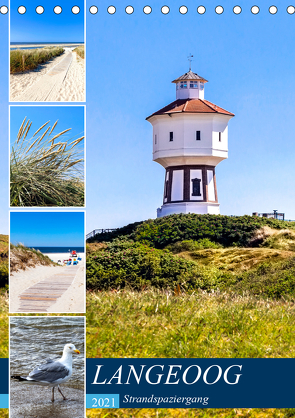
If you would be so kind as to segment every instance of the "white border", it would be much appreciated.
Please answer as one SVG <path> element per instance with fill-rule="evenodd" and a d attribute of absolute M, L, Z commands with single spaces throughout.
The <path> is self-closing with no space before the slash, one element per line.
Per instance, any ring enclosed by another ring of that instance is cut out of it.
<path fill-rule="evenodd" d="M 46 211 L 52 209 L 58 209 L 62 211 L 65 210 L 71 210 L 73 209 L 82 210 L 86 208 L 86 105 L 76 104 L 72 105 L 64 104 L 58 106 L 53 104 L 39 106 L 38 104 L 9 104 L 8 134 L 9 138 L 8 161 L 8 171 L 9 169 L 8 178 L 8 195 L 9 209 L 16 210 L 21 210 L 40 209 L 40 211 Z M 84 206 L 62 206 L 64 207 L 56 206 L 10 206 L 11 202 L 10 201 L 10 164 L 11 142 L 11 131 L 10 133 L 11 120 L 10 111 L 11 107 L 37 107 L 41 108 L 46 107 L 83 107 L 84 121 L 83 119 L 84 127 L 84 141 L 83 145 L 84 169 Z"/>
<path fill-rule="evenodd" d="M 84 263 L 84 307 L 83 312 L 37 312 L 39 313 L 33 312 L 11 312 L 10 305 L 10 298 L 11 292 L 9 292 L 9 309 L 8 313 L 11 314 L 45 314 L 55 316 L 53 315 L 68 314 L 86 314 L 86 233 L 85 235 L 86 227 L 86 210 L 78 211 L 58 211 L 54 210 L 50 211 L 40 211 L 36 210 L 28 211 L 16 211 L 12 210 L 14 211 L 9 211 L 9 267 L 9 285 L 10 283 L 10 247 L 11 241 L 10 243 L 11 236 L 10 231 L 11 213 L 44 213 L 48 212 L 63 213 L 84 213 L 84 255 L 85 253 L 83 265 Z"/>
<path fill-rule="evenodd" d="M 10 368 L 10 352 L 11 348 L 10 341 L 11 343 L 10 332 L 11 326 L 10 322 L 10 318 L 22 318 L 26 316 L 27 317 L 34 318 L 42 316 L 47 316 L 42 314 L 37 316 L 25 315 L 9 316 L 8 332 L 9 336 L 9 342 L 8 359 L 9 365 L 8 370 L 9 376 L 8 374 L 9 383 L 8 388 L 9 406 L 8 411 L 9 409 L 9 417 L 11 416 L 10 399 L 10 380 L 11 382 L 10 375 L 11 375 Z M 84 320 L 84 354 L 83 358 L 84 372 L 84 386 L 83 390 L 84 394 L 84 418 L 86 418 L 86 355 L 87 351 L 86 346 L 86 316 L 77 316 L 77 318 L 83 318 Z M 64 315 L 60 316 L 54 316 L 54 318 L 67 318 L 70 316 L 76 318 L 76 316 L 68 315 Z M 48 316 L 46 317 L 50 320 L 52 316 Z"/>

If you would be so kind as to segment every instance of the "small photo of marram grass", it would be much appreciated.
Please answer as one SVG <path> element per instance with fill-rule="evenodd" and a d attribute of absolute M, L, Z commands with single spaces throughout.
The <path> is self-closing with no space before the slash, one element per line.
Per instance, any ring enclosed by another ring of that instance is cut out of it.
<path fill-rule="evenodd" d="M 85 207 L 84 157 L 84 106 L 10 106 L 10 207 Z"/>

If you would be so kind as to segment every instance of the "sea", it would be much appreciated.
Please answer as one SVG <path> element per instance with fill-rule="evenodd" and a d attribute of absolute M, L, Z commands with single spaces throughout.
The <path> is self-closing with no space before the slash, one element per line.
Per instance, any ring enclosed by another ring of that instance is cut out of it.
<path fill-rule="evenodd" d="M 10 50 L 23 49 L 36 49 L 44 47 L 47 45 L 59 45 L 71 47 L 77 47 L 82 45 L 85 43 L 77 42 L 11 42 L 10 45 Z M 17 47 L 13 46 L 17 44 Z"/>
<path fill-rule="evenodd" d="M 85 348 L 84 337 L 85 333 L 83 317 L 68 316 L 64 317 L 60 316 L 56 317 L 52 316 L 48 317 L 23 317 L 19 316 L 10 318 L 10 362 L 11 374 L 27 375 L 32 369 L 49 358 L 54 359 L 60 358 L 65 344 L 69 343 L 73 343 L 80 352 L 80 355 L 73 355 L 73 374 L 68 383 L 69 386 L 83 388 L 84 382 L 84 368 Z"/>
<path fill-rule="evenodd" d="M 84 247 L 44 247 L 32 246 L 28 248 L 31 248 L 37 250 L 38 250 L 44 254 L 49 253 L 68 253 L 74 250 L 75 251 L 78 253 L 84 253 Z"/>

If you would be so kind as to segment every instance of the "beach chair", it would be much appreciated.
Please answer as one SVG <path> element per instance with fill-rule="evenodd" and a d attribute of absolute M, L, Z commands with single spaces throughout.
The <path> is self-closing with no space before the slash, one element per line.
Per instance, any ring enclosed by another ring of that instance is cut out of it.
<path fill-rule="evenodd" d="M 77 265 L 78 263 L 78 261 L 76 259 L 73 263 L 73 265 Z"/>
<path fill-rule="evenodd" d="M 78 257 L 78 261 L 81 261 L 83 259 L 80 257 Z"/>
<path fill-rule="evenodd" d="M 71 261 L 70 259 L 67 263 L 67 265 L 71 265 Z"/>

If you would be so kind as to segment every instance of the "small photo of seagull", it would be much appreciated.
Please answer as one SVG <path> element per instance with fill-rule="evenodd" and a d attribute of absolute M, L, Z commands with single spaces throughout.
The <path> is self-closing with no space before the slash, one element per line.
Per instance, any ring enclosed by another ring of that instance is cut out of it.
<path fill-rule="evenodd" d="M 9 354 L 10 370 L 10 395 L 9 418 L 85 418 L 85 401 L 84 397 L 85 379 L 85 317 L 79 316 L 20 316 L 12 317 L 8 318 L 10 323 L 10 350 Z"/>
<path fill-rule="evenodd" d="M 80 351 L 76 349 L 75 344 L 65 344 L 62 357 L 58 360 L 47 359 L 45 363 L 41 364 L 31 371 L 28 376 L 11 376 L 11 378 L 23 383 L 37 385 L 47 386 L 52 387 L 52 394 L 51 401 L 54 402 L 54 390 L 56 386 L 65 401 L 67 399 L 62 392 L 59 385 L 68 381 L 72 374 L 72 354 L 80 354 Z"/>

